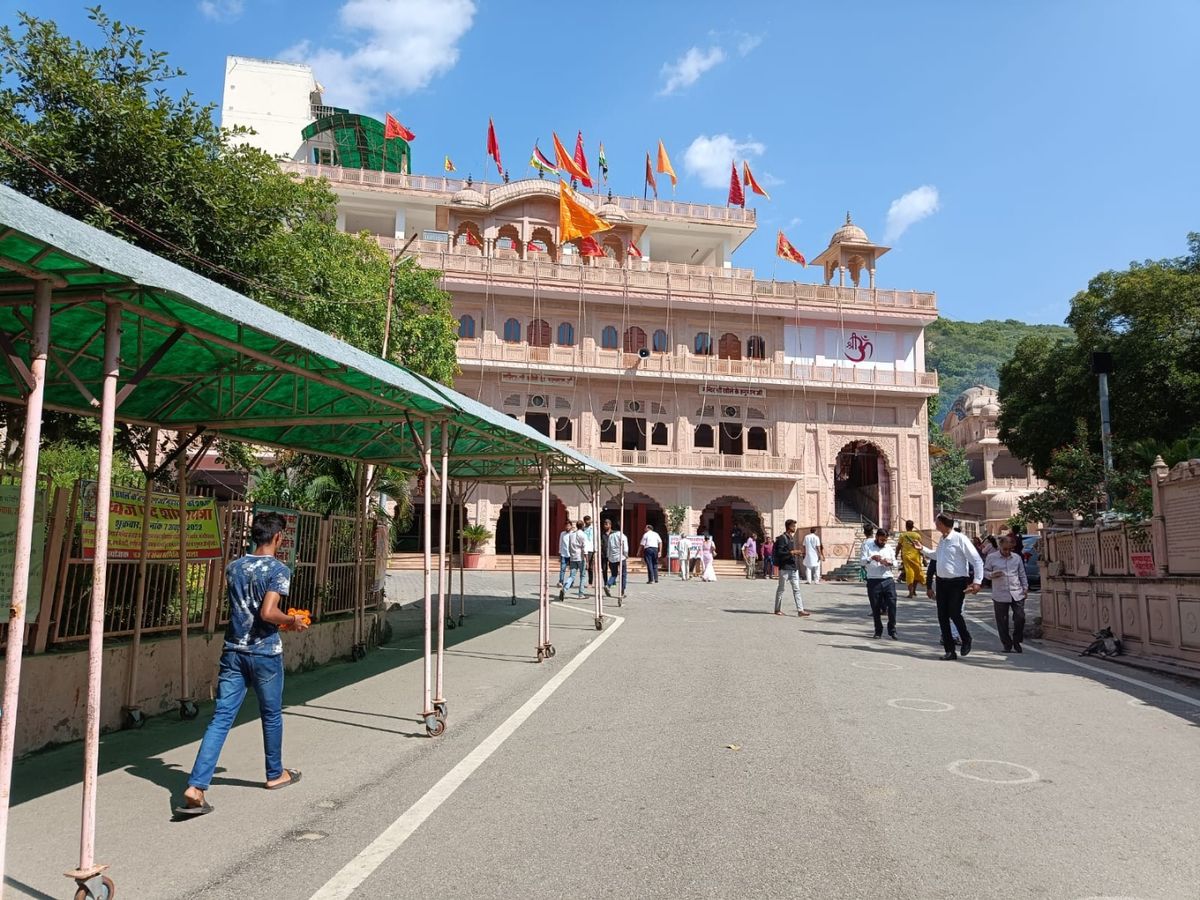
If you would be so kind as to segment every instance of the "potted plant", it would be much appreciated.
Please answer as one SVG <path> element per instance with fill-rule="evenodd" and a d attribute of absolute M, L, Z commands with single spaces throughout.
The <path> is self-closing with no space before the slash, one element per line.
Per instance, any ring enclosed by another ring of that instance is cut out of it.
<path fill-rule="evenodd" d="M 493 536 L 492 532 L 482 524 L 466 525 L 459 534 L 462 543 L 464 568 L 478 568 L 481 555 L 480 548 L 486 544 Z"/>
<path fill-rule="evenodd" d="M 688 517 L 688 507 L 681 505 L 672 505 L 667 508 L 666 517 L 669 534 L 679 536 L 682 541 L 683 529 Z M 670 571 L 677 574 L 680 569 L 680 558 L 670 558 Z"/>

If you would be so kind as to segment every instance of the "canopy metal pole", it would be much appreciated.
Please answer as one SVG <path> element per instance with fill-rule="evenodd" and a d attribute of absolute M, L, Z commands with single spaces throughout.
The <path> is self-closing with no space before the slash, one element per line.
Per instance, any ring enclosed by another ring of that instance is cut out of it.
<path fill-rule="evenodd" d="M 432 531 L 432 486 L 433 474 L 431 453 L 432 423 L 427 419 L 424 424 L 424 441 L 422 447 L 423 481 L 423 552 L 424 638 L 423 710 L 422 715 L 426 717 L 427 727 L 433 713 L 431 686 L 432 664 L 432 614 L 431 581 L 432 557 L 431 553 Z"/>
<path fill-rule="evenodd" d="M 364 657 L 366 648 L 365 633 L 365 584 L 364 571 L 365 507 L 366 499 L 365 470 L 362 463 L 357 463 L 355 468 L 356 482 L 356 499 L 354 528 L 355 550 L 354 554 L 355 570 L 354 586 L 355 596 L 354 619 L 355 625 L 354 629 L 355 635 L 354 655 L 358 658 Z"/>
<path fill-rule="evenodd" d="M 147 557 L 155 470 L 157 463 L 159 428 L 152 428 L 149 441 L 143 502 L 142 528 L 140 541 L 135 608 L 127 681 L 125 710 L 127 725 L 138 728 L 143 721 L 137 699 L 138 677 L 145 602 L 147 590 Z"/>
<path fill-rule="evenodd" d="M 550 532 L 550 472 L 548 462 L 543 458 L 541 465 L 541 538 L 539 566 L 540 602 L 540 632 L 541 640 L 538 650 L 538 661 L 553 656 L 555 652 L 550 639 L 549 564 Z"/>
<path fill-rule="evenodd" d="M 599 544 L 603 537 L 600 522 L 600 484 L 598 479 L 593 479 L 591 501 L 592 506 L 593 550 L 593 570 L 592 575 L 595 604 L 595 625 L 597 630 L 603 630 L 604 621 L 603 602 L 601 588 L 603 581 L 603 554 Z"/>
<path fill-rule="evenodd" d="M 465 489 L 461 481 L 458 488 L 458 534 L 459 556 L 459 611 L 458 624 L 462 626 L 465 619 L 465 553 L 462 533 L 466 526 L 466 512 L 465 508 L 466 498 Z"/>
<path fill-rule="evenodd" d="M 95 497 L 95 542 L 92 581 L 88 653 L 88 689 L 84 743 L 84 767 L 79 864 L 78 869 L 66 874 L 81 883 L 96 876 L 108 866 L 96 866 L 94 858 L 101 704 L 101 686 L 113 452 L 116 400 L 122 323 L 121 306 L 109 303 L 106 308 L 103 381 L 101 394 L 98 472 Z"/>
<path fill-rule="evenodd" d="M 515 542 L 514 519 L 512 485 L 506 484 L 506 490 L 508 510 L 508 517 L 510 533 L 510 566 L 511 588 L 511 605 L 516 605 L 517 601 L 515 570 Z"/>
<path fill-rule="evenodd" d="M 31 385 L 26 400 L 21 481 L 19 491 L 8 636 L 5 654 L 5 676 L 0 721 L 0 892 L 4 884 L 4 865 L 22 658 L 25 640 L 28 589 L 38 486 L 38 469 L 49 340 L 52 286 L 48 281 L 38 281 L 35 286 L 34 316 L 30 366 Z"/>
<path fill-rule="evenodd" d="M 448 474 L 449 444 L 449 428 L 443 423 L 441 433 L 439 520 L 438 621 L 438 630 L 436 660 L 436 681 L 433 702 L 435 711 L 444 706 L 443 679 L 445 638 L 447 582 L 449 578 L 447 551 L 447 504 L 449 491 Z"/>
<path fill-rule="evenodd" d="M 621 531 L 625 535 L 626 541 L 632 550 L 632 544 L 630 534 L 626 527 L 625 518 L 625 489 L 622 484 L 619 497 L 619 518 Z M 622 563 L 622 575 L 618 606 L 621 606 L 625 595 L 625 586 L 628 575 L 628 553 L 626 553 L 626 558 Z"/>
<path fill-rule="evenodd" d="M 188 582 L 189 569 L 187 555 L 187 509 L 188 463 L 187 452 L 184 448 L 178 455 L 177 463 L 178 473 L 179 534 L 178 545 L 180 617 L 180 716 L 185 719 L 193 719 L 198 712 L 190 691 L 190 674 L 188 644 L 189 609 Z M 178 438 L 183 441 L 184 437 L 181 431 Z"/>

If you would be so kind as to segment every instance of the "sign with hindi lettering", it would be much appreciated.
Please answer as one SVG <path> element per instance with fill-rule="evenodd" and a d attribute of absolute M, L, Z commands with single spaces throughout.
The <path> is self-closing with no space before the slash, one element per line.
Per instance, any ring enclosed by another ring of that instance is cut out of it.
<path fill-rule="evenodd" d="M 1130 558 L 1131 566 L 1134 572 L 1137 577 L 1155 577 L 1157 573 L 1152 552 L 1130 552 Z"/>
<path fill-rule="evenodd" d="M 742 387 L 735 385 L 704 384 L 699 387 L 700 395 L 743 398 L 766 399 L 766 389 L 758 388 Z"/>
<path fill-rule="evenodd" d="M 300 512 L 296 510 L 278 507 L 258 505 L 253 508 L 253 515 L 270 512 L 277 513 L 283 516 L 286 522 L 285 532 L 280 546 L 275 557 L 294 571 L 297 549 L 296 545 Z M 249 547 L 247 552 L 253 551 L 253 547 Z"/>
<path fill-rule="evenodd" d="M 114 487 L 111 494 L 110 509 L 108 560 L 139 559 L 141 552 L 144 494 L 143 490 Z M 179 556 L 179 499 L 177 494 L 151 493 L 151 499 L 146 558 L 150 560 L 177 560 Z M 196 560 L 220 558 L 223 553 L 215 498 L 188 497 L 186 505 L 187 531 L 187 559 Z M 93 559 L 95 555 L 96 523 L 96 482 L 82 482 L 81 487 L 83 558 Z"/>
<path fill-rule="evenodd" d="M 571 387 L 575 385 L 575 376 L 532 373 L 517 373 L 505 372 L 500 374 L 500 383 L 515 384 L 522 384 L 561 387 Z"/>
<path fill-rule="evenodd" d="M 9 620 L 15 558 L 15 546 L 20 484 L 0 484 L 0 623 Z M 26 621 L 36 620 L 40 607 L 43 573 L 43 559 L 45 540 L 45 493 L 39 489 L 36 493 L 26 609 Z"/>

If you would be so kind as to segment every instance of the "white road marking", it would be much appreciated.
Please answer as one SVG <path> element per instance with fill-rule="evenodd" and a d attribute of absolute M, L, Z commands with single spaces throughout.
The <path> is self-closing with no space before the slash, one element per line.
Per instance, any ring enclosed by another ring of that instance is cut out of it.
<path fill-rule="evenodd" d="M 1039 774 L 1031 768 L 1020 764 L 999 760 L 977 759 L 960 759 L 949 764 L 947 768 L 951 773 L 967 779 L 996 784 L 1007 785 L 1012 785 L 1032 783 L 1040 780 Z M 1012 779 L 1002 779 L 990 778 L 962 771 L 962 767 L 979 764 L 1002 766 L 1026 772 L 1027 775 Z"/>
<path fill-rule="evenodd" d="M 941 713 L 953 710 L 955 707 L 951 704 L 940 701 L 917 698 L 898 698 L 888 700 L 887 704 L 893 708 L 912 711 Z"/>
<path fill-rule="evenodd" d="M 1050 651 L 1035 647 L 1025 643 L 1022 647 L 1031 652 L 1044 655 L 1058 660 L 1074 667 L 1086 670 L 1117 681 L 1135 685 L 1155 693 L 1177 700 L 1195 707 L 1200 708 L 1200 700 L 1184 694 L 1154 685 L 1150 683 L 1106 669 L 1091 665 Z M 971 621 L 993 635 L 998 637 L 998 632 L 978 619 L 972 616 Z"/>
<path fill-rule="evenodd" d="M 509 738 L 624 622 L 624 617 L 606 614 L 613 621 L 595 640 L 586 646 L 540 689 L 398 818 L 386 830 L 336 874 L 312 896 L 311 900 L 346 900 L 374 872 Z"/>
<path fill-rule="evenodd" d="M 857 668 L 874 671 L 885 670 L 898 670 L 903 667 L 896 664 L 885 662 L 859 662 L 857 661 L 852 663 L 852 666 Z"/>

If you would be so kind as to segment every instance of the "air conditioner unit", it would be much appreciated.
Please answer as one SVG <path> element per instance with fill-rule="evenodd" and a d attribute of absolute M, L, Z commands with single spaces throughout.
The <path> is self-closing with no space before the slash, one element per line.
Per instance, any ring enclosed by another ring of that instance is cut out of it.
<path fill-rule="evenodd" d="M 725 406 L 723 409 L 723 416 L 733 418 L 740 416 L 740 411 L 738 407 L 734 406 Z"/>
<path fill-rule="evenodd" d="M 547 395 L 530 395 L 529 400 L 529 406 L 533 408 L 540 409 L 548 408 L 549 402 Z"/>

